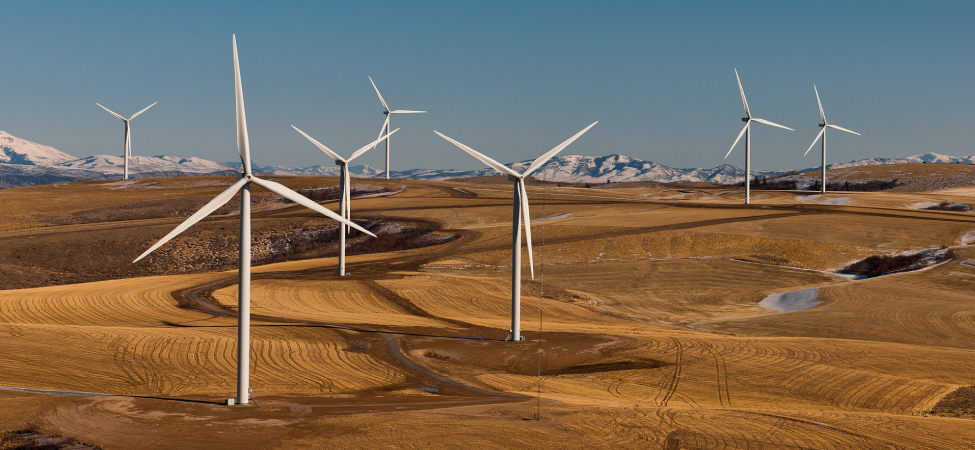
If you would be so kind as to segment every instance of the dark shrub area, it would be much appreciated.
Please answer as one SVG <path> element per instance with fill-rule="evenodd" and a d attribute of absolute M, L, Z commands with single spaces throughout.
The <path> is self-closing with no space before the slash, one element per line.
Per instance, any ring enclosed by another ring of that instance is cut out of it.
<path fill-rule="evenodd" d="M 923 209 L 930 210 L 950 211 L 957 212 L 966 212 L 973 211 L 971 207 L 967 205 L 958 204 L 954 204 L 947 202 L 941 202 L 940 204 L 928 207 Z"/>
<path fill-rule="evenodd" d="M 797 190 L 797 182 L 794 180 L 782 180 L 759 177 L 752 180 L 751 189 L 760 190 Z M 744 182 L 740 182 L 736 185 L 744 188 Z"/>
<path fill-rule="evenodd" d="M 339 191 L 338 187 L 329 187 L 327 188 L 311 188 L 301 189 L 296 192 L 316 202 L 339 199 Z M 393 191 L 387 187 L 378 188 L 372 187 L 362 187 L 352 186 L 350 197 L 355 197 L 363 195 L 389 192 Z M 281 203 L 294 203 L 289 200 L 281 198 Z"/>
<path fill-rule="evenodd" d="M 379 233 L 376 238 L 362 240 L 350 247 L 347 251 L 348 255 L 399 251 L 423 247 L 452 240 L 458 237 L 457 235 L 451 236 L 443 236 L 434 234 L 435 229 L 428 227 L 412 227 L 390 233 Z M 362 234 L 353 230 L 354 235 Z"/>
<path fill-rule="evenodd" d="M 879 256 L 872 256 L 860 261 L 854 263 L 840 271 L 841 273 L 874 277 L 904 270 L 921 263 L 924 258 L 924 254 L 915 254 L 911 255 Z M 950 259 L 954 257 L 953 251 L 949 248 L 939 260 Z"/>
<path fill-rule="evenodd" d="M 828 191 L 846 191 L 873 192 L 893 189 L 901 184 L 899 180 L 873 180 L 854 182 L 847 181 L 839 182 L 827 182 L 826 186 Z M 821 183 L 818 178 L 809 189 L 813 190 L 821 190 Z"/>

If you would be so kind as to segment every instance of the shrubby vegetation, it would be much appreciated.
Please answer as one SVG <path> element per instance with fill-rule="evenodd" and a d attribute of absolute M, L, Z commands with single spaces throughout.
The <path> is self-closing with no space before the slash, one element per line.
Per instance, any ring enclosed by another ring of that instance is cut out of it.
<path fill-rule="evenodd" d="M 840 273 L 859 275 L 869 278 L 887 274 L 916 269 L 923 267 L 925 260 L 931 258 L 932 255 L 926 255 L 922 253 L 907 255 L 879 256 L 872 256 L 852 264 L 840 271 Z M 954 257 L 954 252 L 950 249 L 944 249 L 944 253 L 935 256 L 935 260 L 946 260 Z"/>
<path fill-rule="evenodd" d="M 968 212 L 973 210 L 970 206 L 961 204 L 955 204 L 947 202 L 941 202 L 941 204 L 930 206 L 923 209 L 930 210 L 950 211 L 959 212 Z"/>
<path fill-rule="evenodd" d="M 826 182 L 827 191 L 844 191 L 873 192 L 887 190 L 895 188 L 901 184 L 897 178 L 893 180 L 870 180 L 854 182 L 847 181 L 839 182 Z M 821 190 L 821 182 L 817 179 L 811 187 L 811 190 L 817 191 Z"/>
<path fill-rule="evenodd" d="M 751 188 L 757 190 L 798 190 L 797 182 L 793 180 L 770 179 L 766 177 L 758 177 L 753 182 Z M 744 181 L 740 185 L 744 188 Z"/>

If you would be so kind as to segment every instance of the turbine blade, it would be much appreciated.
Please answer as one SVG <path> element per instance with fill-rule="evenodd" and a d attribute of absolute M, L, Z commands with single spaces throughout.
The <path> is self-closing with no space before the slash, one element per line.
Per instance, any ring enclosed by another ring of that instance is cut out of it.
<path fill-rule="evenodd" d="M 752 120 L 756 122 L 781 128 L 786 129 L 791 131 L 795 131 L 793 129 L 766 120 L 757 118 L 753 118 Z"/>
<path fill-rule="evenodd" d="M 247 128 L 239 66 L 236 39 L 234 34 L 233 39 L 234 69 L 235 75 L 236 111 L 237 141 L 239 155 L 240 155 L 245 174 L 251 174 L 251 166 Z"/>
<path fill-rule="evenodd" d="M 834 125 L 830 124 L 829 124 L 827 124 L 826 127 L 832 128 L 854 134 L 860 136 L 860 134 L 850 130 Z"/>
<path fill-rule="evenodd" d="M 424 111 L 404 110 L 394 110 L 389 112 L 392 114 L 404 114 L 421 113 L 425 113 L 428 111 Z"/>
<path fill-rule="evenodd" d="M 301 205 L 320 213 L 341 223 L 343 223 L 371 236 L 375 237 L 375 235 L 367 230 L 358 225 L 323 207 L 317 203 L 293 191 L 285 186 L 275 182 L 253 177 L 252 182 L 266 189 Z"/>
<path fill-rule="evenodd" d="M 383 133 L 385 133 L 388 129 L 389 124 L 390 116 L 387 114 L 382 127 L 379 133 L 379 138 L 380 143 L 383 139 L 382 140 Z M 373 146 L 373 150 L 377 145 L 378 147 L 378 142 Z"/>
<path fill-rule="evenodd" d="M 725 157 L 725 159 L 728 157 L 742 137 L 743 136 L 750 125 L 750 121 L 748 122 L 747 122 L 729 150 Z"/>
<path fill-rule="evenodd" d="M 346 160 L 342 158 L 336 153 L 331 150 L 296 127 L 292 125 L 293 128 L 301 134 L 312 143 L 315 145 L 328 155 L 333 158 L 340 161 L 346 162 Z"/>
<path fill-rule="evenodd" d="M 371 78 L 371 77 L 372 76 L 368 77 L 376 92 L 380 100 L 383 105 L 385 110 L 388 112 L 390 111 L 386 103 L 377 88 L 374 82 Z"/>
<path fill-rule="evenodd" d="M 818 92 L 818 90 L 814 84 L 814 90 L 816 94 L 818 106 L 819 106 L 819 110 L 824 124 L 826 124 L 826 121 L 824 112 Z"/>
<path fill-rule="evenodd" d="M 348 165 L 344 165 L 345 171 L 345 187 L 344 191 L 345 203 L 345 211 L 343 211 L 343 215 L 346 219 L 351 220 L 351 185 L 350 174 L 348 170 Z M 344 224 L 339 226 L 345 226 Z"/>
<path fill-rule="evenodd" d="M 154 103 L 148 106 L 147 107 L 131 116 L 128 120 L 131 120 L 138 116 L 159 102 L 154 102 Z"/>
<path fill-rule="evenodd" d="M 355 152 L 348 158 L 347 162 L 350 162 L 354 159 L 371 149 L 376 147 L 381 142 L 399 130 L 399 128 L 387 134 L 382 136 L 378 139 L 362 147 Z"/>
<path fill-rule="evenodd" d="M 532 280 L 534 280 L 533 258 L 532 251 L 532 245 L 530 224 L 531 222 L 527 193 L 525 186 L 525 181 L 523 178 L 518 184 L 520 192 L 521 209 L 523 213 L 526 241 L 528 252 Z M 516 230 L 516 232 L 520 232 L 520 230 Z"/>
<path fill-rule="evenodd" d="M 201 209 L 192 215 L 168 234 L 147 250 L 140 256 L 133 261 L 133 263 L 137 262 L 188 228 L 201 220 L 230 201 L 233 197 L 247 182 L 246 178 L 241 178 L 236 182 L 201 208 Z"/>
<path fill-rule="evenodd" d="M 539 168 L 549 160 L 577 139 L 591 128 L 599 122 L 597 121 L 590 125 L 562 143 L 535 160 L 523 174 L 522 176 L 527 176 L 531 173 Z"/>
<path fill-rule="evenodd" d="M 823 135 L 825 131 L 825 126 L 817 135 L 816 137 L 810 146 L 804 154 L 805 157 L 811 150 Z"/>
<path fill-rule="evenodd" d="M 490 158 L 474 150 L 469 147 L 446 136 L 435 130 L 433 131 L 443 138 L 457 146 L 494 169 L 504 174 L 520 178 L 522 177 L 520 174 Z"/>
<path fill-rule="evenodd" d="M 120 119 L 124 121 L 127 120 L 127 119 L 112 111 L 100 104 L 96 103 L 96 104 L 108 112 Z"/>
<path fill-rule="evenodd" d="M 743 103 L 744 108 L 747 116 L 751 119 L 751 116 L 749 108 L 747 102 L 740 79 L 736 69 L 735 70 L 736 78 L 738 82 L 739 87 Z"/>

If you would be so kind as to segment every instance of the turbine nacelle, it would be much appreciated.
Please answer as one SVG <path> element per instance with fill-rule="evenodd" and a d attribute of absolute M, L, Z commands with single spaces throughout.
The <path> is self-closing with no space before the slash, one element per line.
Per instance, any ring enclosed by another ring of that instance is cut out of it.
<path fill-rule="evenodd" d="M 531 224 L 527 192 L 525 188 L 525 178 L 538 169 L 565 148 L 598 123 L 598 121 L 593 123 L 565 141 L 536 159 L 523 173 L 519 173 L 509 168 L 465 145 L 434 130 L 435 133 L 463 150 L 502 174 L 507 175 L 510 182 L 515 183 L 516 194 L 518 198 L 517 202 L 523 215 L 525 232 L 532 275 L 534 280 L 530 222 Z M 517 228 L 513 233 L 521 233 Z"/>
<path fill-rule="evenodd" d="M 804 156 L 807 155 L 819 140 L 824 137 L 826 128 L 830 128 L 858 135 L 859 136 L 860 134 L 855 132 L 826 122 L 824 111 L 818 92 L 818 88 L 814 85 L 814 89 L 816 96 L 819 109 L 823 123 L 818 126 L 823 129 L 819 132 L 810 146 L 804 154 Z M 825 159 L 825 146 L 823 152 L 823 158 Z M 825 178 L 825 162 L 824 163 L 824 180 Z"/>
<path fill-rule="evenodd" d="M 382 136 L 384 132 L 388 132 L 390 127 L 390 119 L 392 114 L 400 114 L 423 113 L 427 111 L 397 110 L 390 110 L 390 109 L 370 76 L 369 79 L 376 93 L 384 108 L 384 112 L 385 117 L 384 122 L 379 132 L 379 136 Z M 386 148 L 385 178 L 389 180 L 389 156 L 390 148 L 389 141 L 386 141 Z"/>

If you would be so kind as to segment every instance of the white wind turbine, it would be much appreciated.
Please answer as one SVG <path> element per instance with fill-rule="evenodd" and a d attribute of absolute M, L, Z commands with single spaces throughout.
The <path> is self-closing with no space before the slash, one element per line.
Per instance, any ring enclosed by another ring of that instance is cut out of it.
<path fill-rule="evenodd" d="M 386 116 L 384 123 L 380 131 L 379 136 L 382 136 L 384 133 L 393 134 L 388 132 L 390 124 L 390 116 L 393 114 L 403 114 L 426 113 L 426 111 L 402 110 L 390 110 L 372 79 L 368 77 L 376 92 L 384 108 L 384 113 Z M 387 137 L 386 142 L 385 171 L 385 179 L 389 179 L 389 162 L 390 142 Z"/>
<path fill-rule="evenodd" d="M 331 157 L 335 159 L 336 164 L 341 167 L 340 178 L 339 182 L 340 186 L 340 214 L 348 220 L 351 220 L 350 215 L 350 196 L 351 188 L 348 164 L 353 160 L 375 146 L 380 142 L 400 129 L 397 129 L 364 146 L 353 153 L 348 159 L 344 159 L 328 148 L 293 125 L 292 127 L 320 149 Z M 346 234 L 348 230 L 346 226 L 340 226 L 340 241 L 339 245 L 340 249 L 338 274 L 341 276 L 346 276 L 345 268 Z"/>
<path fill-rule="evenodd" d="M 324 215 L 372 236 L 373 234 L 348 220 L 278 183 L 258 178 L 251 173 L 251 162 L 247 129 L 237 52 L 236 40 L 234 35 L 233 42 L 236 100 L 237 143 L 243 171 L 238 180 L 164 237 L 135 260 L 137 262 L 194 224 L 198 222 L 231 200 L 239 190 L 241 196 L 239 254 L 238 330 L 237 404 L 245 404 L 249 402 L 250 302 L 251 232 L 250 187 L 255 184 L 290 200 L 314 210 Z"/>
<path fill-rule="evenodd" d="M 521 174 L 476 151 L 471 148 L 436 131 L 434 132 L 499 172 L 508 176 L 508 180 L 514 183 L 513 196 L 513 216 L 512 231 L 513 235 L 512 256 L 512 294 L 511 341 L 520 341 L 524 339 L 521 335 L 520 328 L 521 259 L 521 226 L 524 222 L 525 233 L 532 279 L 534 279 L 529 207 L 527 192 L 525 186 L 525 178 L 544 164 L 595 125 L 598 121 L 593 123 L 570 138 L 538 158 Z"/>
<path fill-rule="evenodd" d="M 751 146 L 750 131 L 750 126 L 752 122 L 756 122 L 781 128 L 793 131 L 793 129 L 762 119 L 752 117 L 747 102 L 738 74 L 735 68 L 736 75 L 744 107 L 747 116 L 741 120 L 747 123 L 746 124 L 727 153 L 725 159 L 728 157 L 743 135 L 745 135 L 746 159 L 745 169 L 746 173 L 745 182 L 745 204 L 750 204 L 750 150 Z"/>
<path fill-rule="evenodd" d="M 124 172 L 123 179 L 128 179 L 128 159 L 131 154 L 131 138 L 129 122 L 159 102 L 155 102 L 142 110 L 136 113 L 127 119 L 120 115 L 97 103 L 96 104 L 105 110 L 123 121 L 125 125 L 124 151 L 123 155 L 124 163 Z"/>
<path fill-rule="evenodd" d="M 829 124 L 826 121 L 824 112 L 816 86 L 814 84 L 814 90 L 816 94 L 819 109 L 823 123 L 819 125 L 822 129 L 807 150 L 804 156 L 815 146 L 816 142 L 822 138 L 822 180 L 821 193 L 826 193 L 826 157 L 825 136 L 826 128 L 832 128 L 861 136 L 860 134 L 855 132 L 835 125 Z"/>

